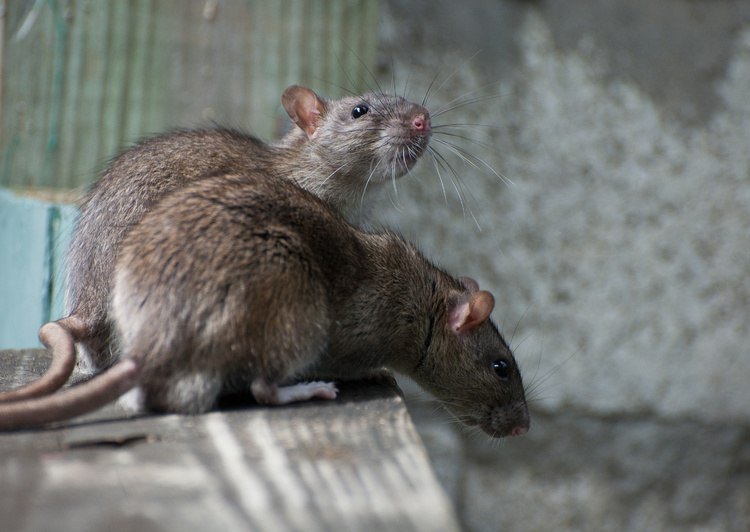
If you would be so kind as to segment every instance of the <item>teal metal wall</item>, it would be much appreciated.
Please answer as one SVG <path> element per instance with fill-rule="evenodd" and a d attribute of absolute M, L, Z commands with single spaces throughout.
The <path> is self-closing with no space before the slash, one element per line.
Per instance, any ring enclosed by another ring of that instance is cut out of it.
<path fill-rule="evenodd" d="M 64 311 L 64 292 L 63 283 L 65 262 L 64 258 L 77 210 L 71 205 L 57 204 L 17 195 L 7 190 L 0 189 L 0 349 L 38 346 L 37 329 L 44 322 L 61 317 Z"/>

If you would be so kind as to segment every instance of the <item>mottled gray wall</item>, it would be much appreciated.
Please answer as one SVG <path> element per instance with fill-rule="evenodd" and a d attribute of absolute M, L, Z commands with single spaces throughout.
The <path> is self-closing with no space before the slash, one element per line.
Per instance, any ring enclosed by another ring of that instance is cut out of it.
<path fill-rule="evenodd" d="M 442 172 L 447 201 L 433 165 L 422 161 L 416 176 L 402 181 L 383 219 L 419 243 L 426 253 L 457 274 L 474 276 L 497 296 L 494 318 L 510 338 L 534 392 L 532 430 L 528 436 L 498 443 L 464 434 L 418 395 L 411 405 L 437 468 L 468 530 L 750 530 L 750 2 L 665 0 L 467 1 L 387 0 L 381 17 L 380 82 L 389 85 L 395 70 L 396 88 L 420 100 L 433 77 L 444 84 L 429 100 L 433 111 L 454 99 L 493 96 L 434 118 L 434 124 L 461 123 L 483 124 L 460 130 L 477 142 L 455 140 L 513 183 L 507 186 L 494 174 L 451 159 L 461 178 L 465 216 L 447 171 Z M 452 150 L 432 142 L 447 157 Z"/>

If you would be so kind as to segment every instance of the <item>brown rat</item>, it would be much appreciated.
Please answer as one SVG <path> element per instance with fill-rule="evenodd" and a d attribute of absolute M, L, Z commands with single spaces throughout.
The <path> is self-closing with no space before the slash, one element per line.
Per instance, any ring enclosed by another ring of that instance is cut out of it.
<path fill-rule="evenodd" d="M 299 379 L 349 379 L 363 377 L 383 367 L 405 374 L 436 396 L 457 419 L 497 437 L 525 433 L 529 424 L 522 379 L 510 349 L 489 317 L 495 299 L 469 279 L 455 279 L 426 260 L 415 248 L 393 233 L 368 233 L 354 227 L 326 203 L 288 181 L 255 174 L 221 175 L 202 179 L 165 197 L 126 236 L 115 267 L 111 312 L 122 357 L 113 367 L 87 382 L 45 397 L 0 405 L 0 427 L 5 429 L 34 426 L 71 417 L 95 408 L 137 385 L 148 410 L 196 414 L 211 409 L 222 392 L 250 390 L 259 402 L 277 404 L 297 400 L 335 397 L 336 389 L 331 382 L 295 384 Z"/>
<path fill-rule="evenodd" d="M 429 111 L 396 95 L 370 93 L 327 101 L 308 88 L 296 86 L 287 87 L 281 98 L 284 108 L 297 126 L 276 144 L 269 144 L 245 133 L 220 127 L 175 131 L 144 140 L 117 156 L 84 198 L 68 255 L 68 298 L 69 316 L 56 322 L 58 327 L 69 331 L 83 349 L 84 364 L 90 372 L 107 367 L 118 358 L 111 340 L 112 332 L 108 317 L 108 306 L 113 268 L 123 237 L 164 195 L 208 174 L 219 172 L 260 173 L 267 176 L 287 178 L 320 197 L 351 219 L 360 218 L 365 194 L 407 173 L 427 148 L 431 131 Z M 70 367 L 70 361 L 64 360 L 32 386 L 0 395 L 0 403 L 53 392 L 66 381 L 62 369 Z M 39 338 L 49 347 L 42 330 Z M 47 324 L 48 335 L 56 326 Z"/>
<path fill-rule="evenodd" d="M 82 341 L 97 368 L 109 366 L 112 354 L 108 348 L 110 332 L 107 322 L 107 308 L 112 272 L 120 244 L 127 231 L 164 195 L 202 176 L 217 172 L 260 173 L 264 175 L 288 178 L 328 202 L 347 216 L 355 216 L 366 190 L 406 174 L 426 148 L 430 131 L 429 114 L 427 110 L 400 97 L 373 93 L 326 101 L 307 88 L 292 85 L 282 95 L 283 106 L 297 126 L 274 146 L 239 132 L 221 128 L 177 131 L 146 140 L 118 156 L 84 199 L 69 253 L 69 313 L 80 317 L 89 333 Z"/>
<path fill-rule="evenodd" d="M 115 258 L 124 235 L 164 195 L 204 175 L 217 172 L 260 173 L 264 175 L 288 178 L 328 202 L 347 216 L 356 215 L 365 191 L 406 173 L 427 147 L 430 130 L 429 114 L 427 110 L 400 97 L 373 93 L 327 101 L 305 87 L 290 86 L 282 95 L 282 105 L 297 126 L 276 144 L 271 145 L 243 133 L 221 128 L 176 131 L 145 140 L 116 158 L 84 200 L 69 251 L 68 301 L 71 314 L 80 317 L 89 333 L 81 340 L 97 369 L 109 365 L 112 353 L 108 348 L 110 332 L 107 322 L 107 307 Z"/>

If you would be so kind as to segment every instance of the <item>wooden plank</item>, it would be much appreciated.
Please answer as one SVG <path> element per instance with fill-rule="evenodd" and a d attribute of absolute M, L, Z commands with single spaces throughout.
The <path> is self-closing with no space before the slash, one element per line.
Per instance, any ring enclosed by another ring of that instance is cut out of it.
<path fill-rule="evenodd" d="M 457 520 L 448 499 L 438 485 L 394 381 L 386 376 L 379 379 L 343 384 L 337 402 L 318 401 L 280 407 L 260 407 L 241 397 L 222 405 L 222 410 L 199 416 L 152 415 L 127 419 L 114 406 L 56 429 L 0 434 L 0 520 L 4 529 L 15 532 L 120 530 L 125 529 L 174 531 L 237 530 L 341 530 L 458 531 Z M 49 358 L 43 350 L 0 352 L 0 389 L 6 389 L 40 370 Z M 24 360 L 26 373 L 9 371 Z"/>

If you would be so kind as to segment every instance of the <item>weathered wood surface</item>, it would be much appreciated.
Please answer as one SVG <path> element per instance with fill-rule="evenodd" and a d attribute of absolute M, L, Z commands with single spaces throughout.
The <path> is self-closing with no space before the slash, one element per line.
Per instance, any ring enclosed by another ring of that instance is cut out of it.
<path fill-rule="evenodd" d="M 240 398 L 223 405 L 221 410 L 198 416 L 159 415 L 128 418 L 114 405 L 56 428 L 0 434 L 0 529 L 9 532 L 132 530 L 144 531 L 335 530 L 459 530 L 452 507 L 437 483 L 394 381 L 387 378 L 341 385 L 341 396 L 336 402 L 313 402 L 274 408 L 260 407 Z M 41 374 L 49 361 L 46 353 L 39 350 L 0 351 L 0 389 L 8 389 Z"/>

